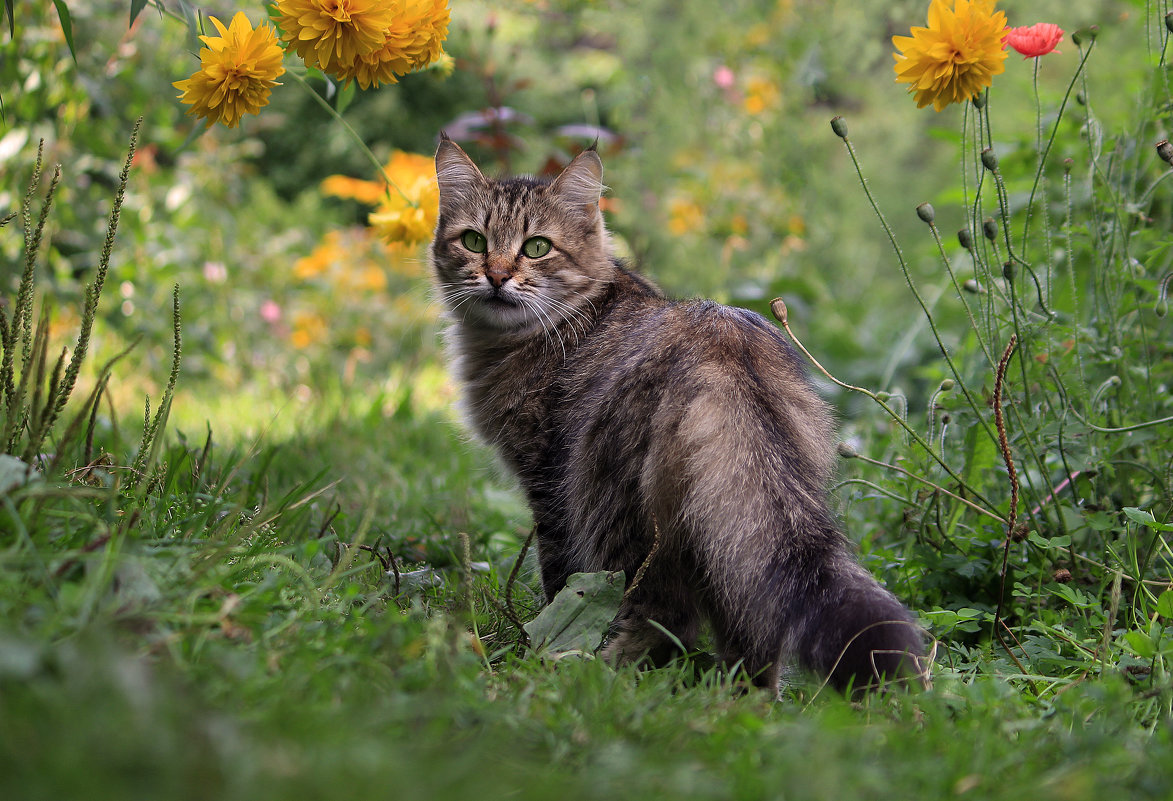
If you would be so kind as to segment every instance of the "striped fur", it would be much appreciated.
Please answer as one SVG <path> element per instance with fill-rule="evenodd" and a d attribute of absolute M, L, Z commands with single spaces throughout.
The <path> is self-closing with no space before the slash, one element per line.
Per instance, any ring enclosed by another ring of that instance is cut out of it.
<path fill-rule="evenodd" d="M 906 609 L 856 563 L 828 508 L 826 490 L 834 464 L 834 423 L 827 407 L 813 392 L 800 361 L 776 328 L 758 314 L 705 301 L 673 301 L 613 259 L 597 201 L 603 189 L 601 161 L 592 149 L 581 154 L 552 182 L 523 178 L 488 180 L 456 144 L 443 137 L 436 156 L 441 211 L 430 256 L 439 289 L 452 321 L 448 334 L 453 367 L 464 388 L 465 414 L 479 436 L 496 448 L 525 491 L 535 517 L 543 587 L 551 599 L 573 571 L 624 570 L 630 582 L 659 539 L 639 586 L 625 601 L 603 651 L 616 663 L 671 657 L 675 645 L 650 620 L 692 649 L 702 621 L 710 621 L 724 662 L 741 665 L 761 685 L 776 686 L 780 662 L 791 658 L 842 687 L 875 686 L 882 676 L 909 675 L 923 645 Z M 523 243 L 537 235 L 553 243 L 548 255 L 528 259 Z M 484 253 L 471 252 L 461 239 L 468 230 L 487 237 Z"/>

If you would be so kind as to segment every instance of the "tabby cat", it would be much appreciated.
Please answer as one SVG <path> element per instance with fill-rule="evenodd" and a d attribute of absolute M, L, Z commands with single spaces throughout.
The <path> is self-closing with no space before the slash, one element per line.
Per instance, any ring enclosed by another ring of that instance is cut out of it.
<path fill-rule="evenodd" d="M 791 658 L 841 688 L 877 686 L 883 678 L 914 675 L 923 642 L 906 609 L 857 564 L 827 505 L 826 488 L 835 460 L 833 421 L 826 405 L 817 397 L 794 350 L 774 326 L 755 313 L 706 301 L 674 301 L 613 257 L 600 208 L 603 164 L 593 148 L 580 153 L 553 181 L 522 177 L 490 181 L 455 143 L 443 134 L 435 157 L 441 205 L 430 261 L 452 324 L 448 332 L 453 369 L 463 385 L 465 413 L 478 435 L 493 446 L 520 481 L 535 517 L 541 581 L 549 600 L 575 571 L 623 570 L 629 584 L 642 565 L 647 569 L 612 625 L 602 655 L 617 663 L 670 658 L 676 645 L 654 622 L 691 650 L 703 619 L 710 621 L 724 663 L 742 666 L 758 685 L 776 687 L 782 662 Z"/>

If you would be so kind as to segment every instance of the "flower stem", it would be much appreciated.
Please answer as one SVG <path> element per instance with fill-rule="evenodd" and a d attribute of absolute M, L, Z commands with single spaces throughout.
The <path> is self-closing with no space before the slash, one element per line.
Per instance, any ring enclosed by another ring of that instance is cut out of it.
<path fill-rule="evenodd" d="M 921 308 L 936 342 L 951 372 L 961 389 L 976 417 L 992 439 L 994 434 L 981 412 L 941 338 L 932 313 L 923 299 L 912 278 L 894 233 L 872 195 L 853 147 L 847 136 L 841 136 L 842 140 L 847 149 L 870 205 L 877 216 L 890 241 L 907 284 Z"/>
<path fill-rule="evenodd" d="M 382 164 L 354 129 L 335 108 L 328 103 L 321 95 L 316 92 L 303 75 L 290 69 L 286 74 L 290 75 L 349 135 L 353 141 L 374 166 L 378 174 L 388 187 L 392 188 L 413 208 L 417 208 L 419 204 L 411 199 L 387 174 Z"/>

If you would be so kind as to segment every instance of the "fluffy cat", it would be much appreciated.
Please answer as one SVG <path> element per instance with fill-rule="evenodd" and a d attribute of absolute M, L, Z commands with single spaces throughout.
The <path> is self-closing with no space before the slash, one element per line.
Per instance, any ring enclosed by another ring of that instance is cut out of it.
<path fill-rule="evenodd" d="M 490 181 L 456 144 L 442 134 L 436 157 L 440 197 L 438 224 L 429 257 L 452 324 L 448 333 L 453 369 L 463 385 L 465 412 L 475 431 L 497 451 L 519 480 L 534 514 L 543 589 L 549 601 L 575 571 L 624 570 L 629 583 L 646 559 L 646 572 L 614 621 L 602 654 L 615 663 L 668 659 L 676 648 L 652 620 L 691 650 L 705 618 L 712 626 L 723 662 L 742 666 L 759 686 L 777 687 L 781 662 L 790 658 L 839 687 L 875 687 L 885 678 L 913 675 L 924 644 L 906 609 L 857 564 L 827 505 L 826 489 L 835 461 L 833 417 L 814 392 L 795 352 L 774 326 L 755 313 L 707 301 L 674 301 L 613 258 L 600 208 L 603 164 L 593 148 L 581 153 L 552 182 L 525 177 Z"/>

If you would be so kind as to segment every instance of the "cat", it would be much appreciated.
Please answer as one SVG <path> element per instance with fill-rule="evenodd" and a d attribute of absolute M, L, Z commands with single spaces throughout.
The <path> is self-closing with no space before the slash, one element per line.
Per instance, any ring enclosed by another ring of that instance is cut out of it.
<path fill-rule="evenodd" d="M 663 662 L 683 648 L 693 650 L 703 620 L 709 620 L 723 663 L 744 669 L 757 685 L 777 689 L 783 660 L 794 660 L 839 688 L 875 688 L 887 680 L 918 675 L 923 639 L 905 607 L 856 562 L 828 507 L 827 488 L 836 456 L 832 415 L 815 392 L 795 351 L 774 326 L 758 314 L 708 301 L 670 301 L 654 284 L 614 259 L 600 207 L 603 163 L 593 147 L 582 152 L 552 181 L 527 177 L 489 180 L 459 146 L 442 133 L 435 158 L 440 210 L 429 257 L 438 291 L 452 323 L 446 334 L 453 371 L 462 385 L 464 411 L 477 435 L 493 447 L 518 480 L 533 511 L 542 587 L 549 602 L 574 572 L 623 570 L 629 584 L 641 567 L 647 569 L 621 607 L 600 653 L 612 663 Z"/>

